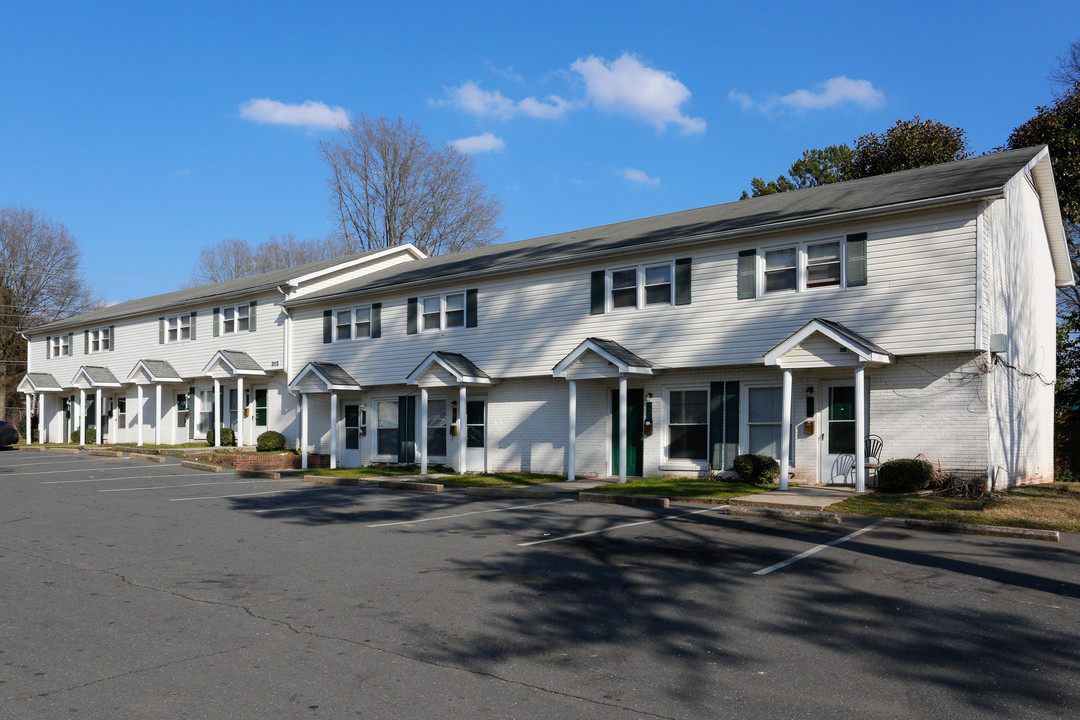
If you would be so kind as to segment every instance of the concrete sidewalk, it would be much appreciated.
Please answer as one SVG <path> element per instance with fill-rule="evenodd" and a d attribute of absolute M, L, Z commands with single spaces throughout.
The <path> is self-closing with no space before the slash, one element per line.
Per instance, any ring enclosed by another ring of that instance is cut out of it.
<path fill-rule="evenodd" d="M 789 490 L 780 490 L 734 498 L 729 501 L 732 505 L 814 510 L 821 511 L 834 504 L 863 493 L 857 493 L 853 486 L 835 485 L 802 485 L 798 486 L 789 486 Z"/>

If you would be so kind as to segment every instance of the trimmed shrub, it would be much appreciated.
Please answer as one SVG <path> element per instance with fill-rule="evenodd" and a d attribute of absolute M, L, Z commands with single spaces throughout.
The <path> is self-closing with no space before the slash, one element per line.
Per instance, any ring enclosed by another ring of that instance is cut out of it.
<path fill-rule="evenodd" d="M 221 430 L 221 446 L 236 446 L 235 434 L 230 428 L 222 427 Z M 206 441 L 208 446 L 214 446 L 216 435 L 214 429 L 209 429 L 206 434 Z"/>
<path fill-rule="evenodd" d="M 284 450 L 286 446 L 286 441 L 284 435 L 276 431 L 267 431 L 260 434 L 257 439 L 257 451 L 277 451 Z"/>
<path fill-rule="evenodd" d="M 757 484 L 766 484 L 779 478 L 780 472 L 779 463 L 772 457 L 756 454 L 744 454 L 736 457 L 733 461 L 734 471 L 744 480 Z"/>
<path fill-rule="evenodd" d="M 87 428 L 85 435 L 85 444 L 96 444 L 96 428 Z"/>
<path fill-rule="evenodd" d="M 74 444 L 80 444 L 80 431 L 77 429 L 71 431 L 69 438 L 69 443 Z"/>
<path fill-rule="evenodd" d="M 18 430 L 21 438 L 24 442 L 37 443 L 39 440 L 39 434 L 37 420 L 37 416 L 36 415 L 31 418 L 31 432 L 29 436 L 27 435 L 26 428 L 26 419 L 24 418 L 18 422 Z"/>
<path fill-rule="evenodd" d="M 910 493 L 928 488 L 931 484 L 935 475 L 933 466 L 929 462 L 919 459 L 897 459 L 882 463 L 878 471 L 878 491 L 885 493 Z"/>

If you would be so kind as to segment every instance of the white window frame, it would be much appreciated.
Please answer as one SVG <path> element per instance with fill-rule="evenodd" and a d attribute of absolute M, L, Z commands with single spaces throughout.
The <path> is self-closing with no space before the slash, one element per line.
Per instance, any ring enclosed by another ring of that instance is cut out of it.
<path fill-rule="evenodd" d="M 105 326 L 89 330 L 88 354 L 93 354 L 111 351 L 112 340 L 110 327 Z"/>
<path fill-rule="evenodd" d="M 750 438 L 749 405 L 750 390 L 766 388 L 781 389 L 781 403 L 782 401 L 782 384 L 774 381 L 761 381 L 759 382 L 744 382 L 740 384 L 739 421 L 739 454 L 746 454 L 750 452 L 749 446 Z M 794 442 L 789 442 L 789 458 L 795 454 Z M 777 423 L 767 423 L 771 425 L 779 425 L 781 434 L 783 432 L 782 411 L 781 418 Z M 794 428 L 794 421 L 791 428 Z M 775 458 L 779 462 L 780 458 Z"/>
<path fill-rule="evenodd" d="M 248 332 L 250 327 L 250 318 L 253 308 L 247 303 L 222 307 L 219 316 L 219 333 L 222 335 Z M 233 317 L 229 319 L 228 315 L 229 311 L 233 311 Z M 233 324 L 232 329 L 228 329 L 228 322 Z M 241 321 L 244 323 L 244 328 L 240 328 Z"/>
<path fill-rule="evenodd" d="M 181 313 L 165 317 L 165 343 L 170 344 L 190 342 L 191 338 L 191 333 L 192 317 L 190 313 Z M 187 331 L 186 338 L 183 332 Z M 171 337 L 175 333 L 176 337 Z"/>
<path fill-rule="evenodd" d="M 435 332 L 452 331 L 467 328 L 467 294 L 464 290 L 433 295 L 424 296 L 419 298 L 417 324 L 420 332 Z M 438 327 L 426 327 L 425 316 L 435 315 L 435 312 L 425 312 L 425 308 L 428 302 L 438 302 Z M 461 322 L 452 326 L 448 325 L 448 314 L 461 312 Z M 461 307 L 452 309 L 448 305 L 448 298 L 456 298 L 461 297 Z"/>
<path fill-rule="evenodd" d="M 607 269 L 605 275 L 605 312 L 610 313 L 630 312 L 657 308 L 672 307 L 675 303 L 675 263 L 674 259 L 641 263 L 634 265 L 619 266 Z M 636 299 L 634 307 L 626 306 L 616 308 L 614 304 L 614 273 L 634 270 L 636 274 Z M 669 296 L 667 302 L 660 302 L 646 303 L 646 270 L 667 267 L 669 276 Z"/>
<path fill-rule="evenodd" d="M 378 459 L 388 461 L 397 456 L 396 452 L 392 454 L 388 453 L 381 453 L 379 445 L 380 414 L 380 404 L 387 403 L 398 404 L 398 397 L 394 396 L 389 398 L 375 398 L 372 403 L 375 417 L 372 424 L 374 431 L 374 451 L 373 456 Z M 400 433 L 400 422 L 396 427 Z M 398 438 L 398 444 L 400 447 L 400 435 Z M 400 412 L 400 406 L 398 406 L 398 412 Z"/>
<path fill-rule="evenodd" d="M 432 458 L 439 458 L 446 459 L 450 453 L 450 441 L 449 432 L 451 412 L 451 400 L 447 397 L 429 397 L 428 401 L 429 413 L 427 419 L 427 426 L 424 430 L 425 434 L 425 447 L 427 447 L 429 460 Z M 430 450 L 429 436 L 431 430 L 441 430 L 445 437 L 446 452 L 441 455 L 432 454 Z M 430 412 L 431 406 L 433 402 L 440 402 L 445 403 L 445 412 L 443 416 L 443 421 L 441 425 L 432 425 L 433 418 Z"/>
<path fill-rule="evenodd" d="M 60 334 L 52 337 L 49 349 L 49 358 L 66 357 L 71 355 L 71 347 L 67 334 Z"/>
<path fill-rule="evenodd" d="M 343 308 L 333 309 L 333 336 L 334 342 L 351 342 L 357 340 L 366 340 L 371 338 L 371 305 L 362 305 Z M 368 319 L 362 323 L 356 319 L 360 311 L 366 311 Z M 345 338 L 341 337 L 341 329 L 344 325 L 349 328 L 349 337 Z M 367 324 L 366 333 L 362 335 L 357 331 L 361 324 Z M 339 316 L 348 313 L 348 323 L 340 322 Z"/>
<path fill-rule="evenodd" d="M 756 294 L 757 298 L 807 292 L 824 292 L 847 289 L 847 243 L 843 235 L 830 235 L 810 239 L 759 246 L 756 251 L 755 262 Z M 833 244 L 838 244 L 839 272 L 839 283 L 814 287 L 807 287 L 808 263 L 808 247 Z M 796 252 L 796 281 L 794 289 L 775 290 L 767 291 L 765 279 L 766 265 L 766 253 L 793 248 Z"/>
<path fill-rule="evenodd" d="M 711 398 L 711 390 L 709 384 L 699 385 L 674 386 L 665 388 L 663 392 L 664 406 L 663 412 L 664 420 L 663 455 L 666 465 L 676 465 L 680 464 L 704 469 L 709 463 L 709 451 L 708 442 L 711 420 L 709 410 Z M 671 427 L 673 414 L 672 393 L 689 391 L 704 392 L 706 397 L 706 414 L 705 418 L 706 434 L 706 444 L 703 457 L 699 458 L 676 458 L 671 456 L 670 452 L 672 437 Z"/>

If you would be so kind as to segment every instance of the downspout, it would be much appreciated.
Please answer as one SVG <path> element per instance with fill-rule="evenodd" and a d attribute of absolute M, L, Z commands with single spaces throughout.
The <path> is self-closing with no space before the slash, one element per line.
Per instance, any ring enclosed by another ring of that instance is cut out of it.
<path fill-rule="evenodd" d="M 300 394 L 289 387 L 289 381 L 292 376 L 291 365 L 291 327 L 292 317 L 287 307 L 281 304 L 281 309 L 285 316 L 285 322 L 283 336 L 282 361 L 286 375 L 285 382 L 286 391 L 296 401 L 293 406 L 297 408 L 297 433 L 295 445 L 299 445 L 301 441 L 299 426 L 300 421 L 299 402 Z M 288 291 L 279 285 L 277 289 L 284 297 L 288 298 Z"/>

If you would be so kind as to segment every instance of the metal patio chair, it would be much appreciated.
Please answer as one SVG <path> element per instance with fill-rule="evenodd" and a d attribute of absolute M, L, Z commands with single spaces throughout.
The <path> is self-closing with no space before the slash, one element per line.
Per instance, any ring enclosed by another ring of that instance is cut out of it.
<path fill-rule="evenodd" d="M 874 486 L 877 486 L 878 472 L 881 462 L 881 455 L 883 447 L 883 441 L 881 437 L 876 435 L 868 435 L 865 437 L 864 448 L 865 457 L 864 460 L 864 466 L 867 471 L 867 483 L 869 485 L 870 473 L 873 473 Z"/>

